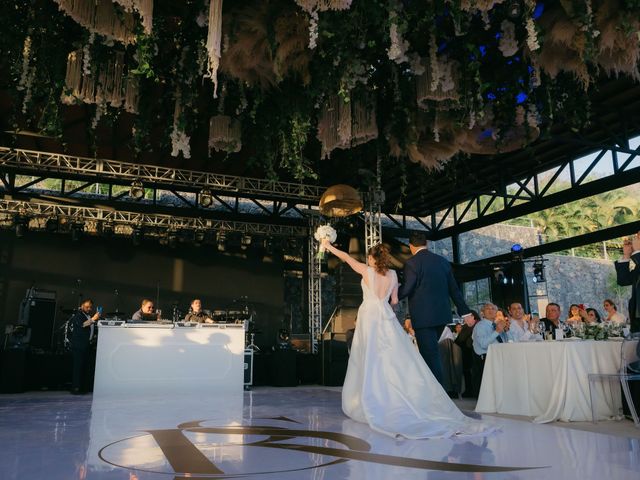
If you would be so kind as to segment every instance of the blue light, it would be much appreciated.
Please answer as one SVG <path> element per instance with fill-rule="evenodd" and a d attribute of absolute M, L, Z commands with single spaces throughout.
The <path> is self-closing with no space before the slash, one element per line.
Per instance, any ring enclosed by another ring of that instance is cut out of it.
<path fill-rule="evenodd" d="M 522 245 L 521 245 L 517 243 L 512 245 L 511 250 L 512 253 L 518 253 L 522 251 L 523 249 Z"/>
<path fill-rule="evenodd" d="M 499 32 L 495 34 L 495 38 L 498 39 L 500 39 L 502 36 L 501 32 Z"/>
<path fill-rule="evenodd" d="M 521 104 L 527 100 L 528 96 L 527 94 L 523 92 L 519 92 L 516 96 L 516 102 L 517 104 Z"/>
<path fill-rule="evenodd" d="M 480 52 L 483 57 L 486 55 L 486 46 L 482 45 L 481 45 L 478 47 Z"/>
<path fill-rule="evenodd" d="M 532 19 L 536 20 L 542 16 L 544 9 L 544 3 L 540 2 L 539 1 L 536 5 L 536 6 L 532 15 Z"/>
<path fill-rule="evenodd" d="M 491 138 L 493 133 L 492 129 L 486 129 L 481 132 L 480 136 L 482 139 L 486 139 Z"/>
<path fill-rule="evenodd" d="M 490 92 L 487 95 L 487 99 L 491 100 L 495 100 L 497 98 L 496 95 Z"/>

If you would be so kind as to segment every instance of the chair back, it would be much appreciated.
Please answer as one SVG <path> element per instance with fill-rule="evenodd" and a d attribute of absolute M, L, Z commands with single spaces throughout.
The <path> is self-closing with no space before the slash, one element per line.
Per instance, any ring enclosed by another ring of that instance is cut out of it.
<path fill-rule="evenodd" d="M 621 359 L 621 367 L 622 373 L 626 373 L 630 371 L 633 373 L 640 373 L 640 333 L 636 332 L 623 340 L 622 344 Z"/>

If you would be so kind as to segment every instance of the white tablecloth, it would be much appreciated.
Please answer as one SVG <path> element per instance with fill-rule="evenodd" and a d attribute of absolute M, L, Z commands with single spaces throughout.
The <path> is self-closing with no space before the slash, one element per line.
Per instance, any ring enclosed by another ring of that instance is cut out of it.
<path fill-rule="evenodd" d="M 620 368 L 621 341 L 572 341 L 566 340 L 529 343 L 492 344 L 488 350 L 476 412 L 484 413 L 496 413 L 536 417 L 534 423 L 544 423 L 558 420 L 565 421 L 591 421 L 588 373 L 617 373 Z M 598 419 L 606 419 L 618 415 L 621 404 L 620 382 L 600 381 L 594 384 L 594 400 Z"/>

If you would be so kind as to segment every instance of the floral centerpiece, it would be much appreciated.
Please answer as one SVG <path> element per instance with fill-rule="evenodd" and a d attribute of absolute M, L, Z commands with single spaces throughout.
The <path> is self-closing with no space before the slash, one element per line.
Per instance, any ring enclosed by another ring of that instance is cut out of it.
<path fill-rule="evenodd" d="M 314 238 L 321 243 L 325 239 L 332 243 L 336 241 L 337 237 L 337 233 L 335 229 L 330 225 L 320 225 L 314 234 Z M 325 251 L 321 244 L 317 255 L 317 259 L 325 259 Z"/>
<path fill-rule="evenodd" d="M 618 332 L 616 329 L 617 325 L 614 324 L 610 325 L 607 323 L 589 323 L 587 324 L 581 325 L 581 328 L 575 330 L 574 334 L 575 336 L 584 340 L 606 340 L 610 337 L 617 337 L 622 335 L 622 328 Z"/>

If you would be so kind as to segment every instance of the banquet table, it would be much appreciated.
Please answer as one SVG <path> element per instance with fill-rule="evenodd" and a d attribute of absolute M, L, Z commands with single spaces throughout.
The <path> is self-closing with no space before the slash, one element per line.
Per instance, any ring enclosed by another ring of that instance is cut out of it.
<path fill-rule="evenodd" d="M 534 423 L 545 423 L 555 421 L 591 421 L 588 373 L 600 373 L 611 374 L 619 372 L 621 359 L 621 341 L 564 340 L 558 341 L 507 343 L 491 344 L 488 350 L 476 412 L 483 413 L 497 413 L 535 417 Z M 620 383 L 603 379 L 594 383 L 594 398 L 597 419 L 609 419 L 619 415 L 622 403 Z"/>

